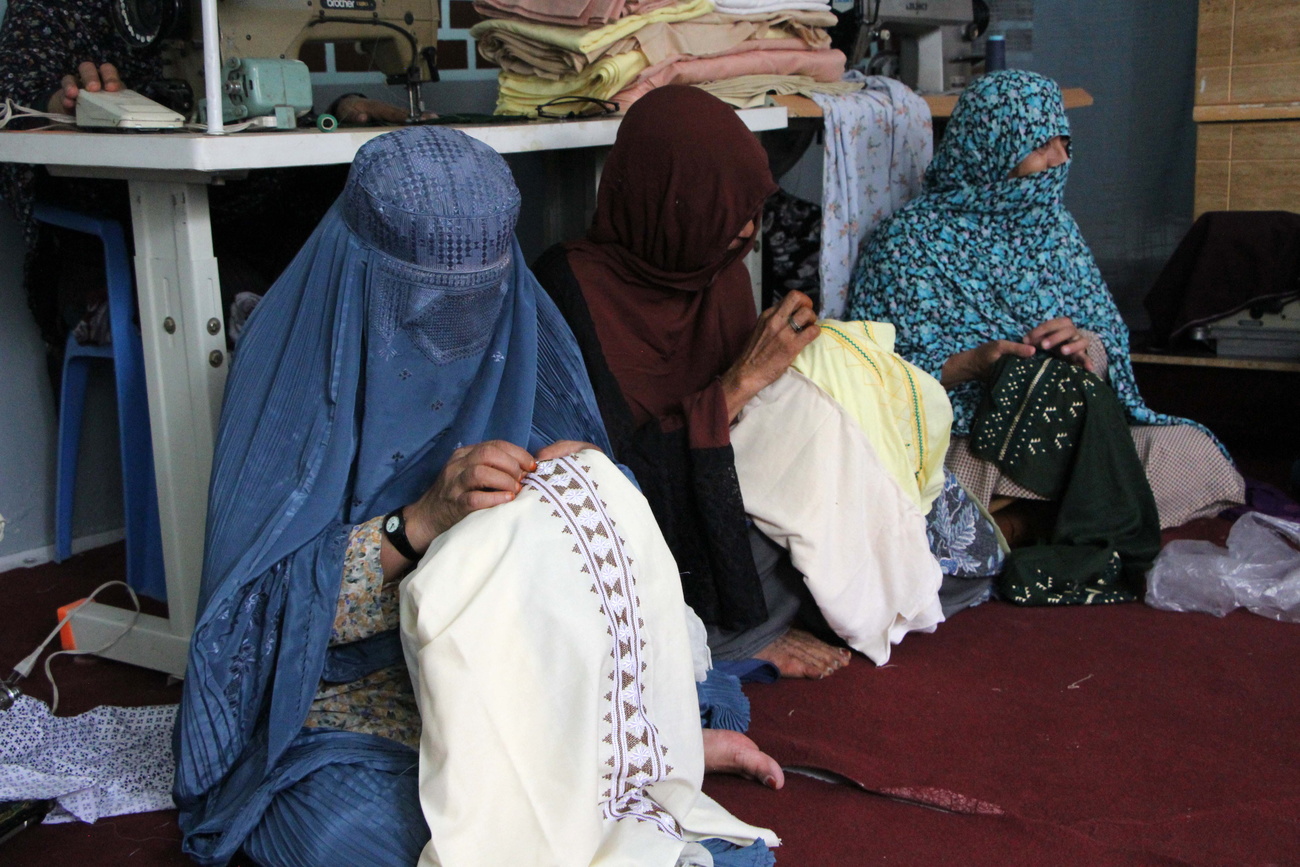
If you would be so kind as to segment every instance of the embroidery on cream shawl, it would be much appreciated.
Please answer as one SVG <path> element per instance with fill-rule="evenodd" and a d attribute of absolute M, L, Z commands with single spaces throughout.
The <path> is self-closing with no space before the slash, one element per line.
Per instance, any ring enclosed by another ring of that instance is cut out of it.
<path fill-rule="evenodd" d="M 656 824 L 667 834 L 679 840 L 684 836 L 679 823 L 645 791 L 647 786 L 667 778 L 674 768 L 666 762 L 667 752 L 645 706 L 644 620 L 640 616 L 633 560 L 597 492 L 597 484 L 589 478 L 590 467 L 581 466 L 570 457 L 541 463 L 535 472 L 525 477 L 522 483 L 540 492 L 542 502 L 556 506 L 552 515 L 564 521 L 563 531 L 576 539 L 572 550 L 583 562 L 581 572 L 594 578 L 591 591 L 599 597 L 602 614 L 607 618 L 614 666 L 608 677 L 615 685 L 604 697 L 611 709 L 604 718 L 612 730 L 604 739 L 610 753 L 606 763 L 612 770 L 604 777 L 610 784 L 603 794 L 602 814 L 613 821 L 629 818 Z"/>

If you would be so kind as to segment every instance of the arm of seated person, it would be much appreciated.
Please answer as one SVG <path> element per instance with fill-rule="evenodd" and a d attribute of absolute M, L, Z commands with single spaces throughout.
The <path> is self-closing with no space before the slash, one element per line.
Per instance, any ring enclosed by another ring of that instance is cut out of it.
<path fill-rule="evenodd" d="M 384 125 L 403 124 L 407 119 L 407 108 L 380 100 L 367 97 L 362 94 L 347 94 L 334 102 L 330 111 L 341 123 L 356 124 L 374 123 Z M 421 119 L 433 119 L 438 116 L 432 112 L 423 112 Z"/>
<path fill-rule="evenodd" d="M 783 297 L 780 303 L 763 311 L 745 347 L 739 357 L 721 377 L 729 419 L 733 422 L 749 400 L 765 387 L 780 378 L 802 350 L 818 336 L 817 316 L 811 298 L 795 289 Z"/>
<path fill-rule="evenodd" d="M 75 113 L 77 100 L 81 90 L 115 92 L 126 89 L 126 85 L 120 78 L 116 67 L 110 63 L 97 63 L 90 61 L 83 61 L 78 66 L 76 73 L 64 75 L 59 89 L 50 96 L 47 110 L 51 113 L 71 115 Z"/>
<path fill-rule="evenodd" d="M 1060 317 L 1044 323 L 1029 332 L 1022 341 L 994 340 L 950 356 L 942 368 L 940 382 L 949 390 L 965 382 L 988 379 L 995 364 L 1005 355 L 1012 354 L 1030 358 L 1040 350 L 1077 365 L 1105 379 L 1106 367 L 1105 350 L 1092 332 L 1078 328 L 1069 317 Z"/>
<path fill-rule="evenodd" d="M 1031 357 L 1037 352 L 1033 345 L 1016 341 L 994 340 L 955 354 L 949 357 L 941 369 L 940 381 L 946 390 L 950 390 L 966 382 L 987 380 L 990 376 L 994 365 L 1005 355 L 1014 355 L 1022 357 Z"/>
<path fill-rule="evenodd" d="M 1095 333 L 1082 329 L 1081 333 L 1087 335 L 1089 340 L 1086 351 L 1086 355 L 1090 365 L 1088 369 L 1104 381 L 1108 381 L 1108 370 L 1109 364 L 1107 351 L 1102 341 Z"/>
<path fill-rule="evenodd" d="M 399 616 L 399 596 L 396 583 L 386 582 L 381 563 L 383 546 L 387 544 L 382 532 L 382 517 L 377 517 L 352 528 L 344 556 L 342 581 L 329 643 L 333 645 L 355 642 L 397 627 Z"/>
<path fill-rule="evenodd" d="M 416 554 L 423 556 L 435 538 L 448 530 L 470 513 L 512 501 L 521 490 L 523 476 L 536 469 L 538 462 L 596 447 L 586 442 L 560 441 L 543 448 L 535 456 L 519 446 L 499 439 L 456 449 L 434 483 L 419 500 L 403 508 L 407 538 Z M 385 585 L 398 580 L 415 564 L 397 550 L 386 536 L 379 553 Z"/>
<path fill-rule="evenodd" d="M 1089 350 L 1093 336 L 1091 332 L 1078 328 L 1069 317 L 1059 317 L 1047 321 L 1030 331 L 1024 338 L 1024 342 L 1065 361 L 1082 367 L 1090 372 L 1096 373 Z"/>

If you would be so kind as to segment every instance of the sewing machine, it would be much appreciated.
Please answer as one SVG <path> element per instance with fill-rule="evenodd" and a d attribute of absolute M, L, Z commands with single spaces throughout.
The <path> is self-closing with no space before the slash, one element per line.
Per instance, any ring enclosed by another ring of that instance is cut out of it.
<path fill-rule="evenodd" d="M 966 0 L 856 0 L 858 15 L 862 23 L 856 44 L 849 53 L 849 67 L 861 64 L 868 74 L 882 74 L 898 78 L 921 94 L 938 94 L 960 90 L 970 80 L 970 62 L 979 59 L 971 54 L 971 42 L 982 33 L 988 22 L 987 6 Z"/>
<path fill-rule="evenodd" d="M 328 58 L 339 72 L 379 71 L 387 74 L 387 83 L 407 86 L 409 115 L 417 119 L 423 111 L 420 83 L 438 80 L 436 50 L 440 10 L 439 0 L 223 0 L 217 5 L 224 114 L 229 121 L 269 113 L 267 106 L 301 106 L 301 72 L 288 64 L 277 65 L 274 61 L 303 61 L 310 71 L 325 71 Z M 188 91 L 191 104 L 183 110 L 173 101 L 170 106 L 189 114 L 198 106 L 192 95 L 204 93 L 202 20 L 198 0 L 115 0 L 114 11 L 120 33 L 135 47 L 159 46 L 167 81 L 154 90 L 179 100 Z M 282 81 L 285 92 L 276 92 Z"/>
<path fill-rule="evenodd" d="M 1300 300 L 1293 300 L 1274 310 L 1244 310 L 1208 323 L 1190 331 L 1193 339 L 1215 341 L 1218 356 L 1232 358 L 1259 358 L 1300 360 Z"/>

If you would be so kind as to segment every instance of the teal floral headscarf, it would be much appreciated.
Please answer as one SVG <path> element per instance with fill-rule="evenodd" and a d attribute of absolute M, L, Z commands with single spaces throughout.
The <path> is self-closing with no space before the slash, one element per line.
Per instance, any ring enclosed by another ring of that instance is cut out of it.
<path fill-rule="evenodd" d="M 860 257 L 849 291 L 848 318 L 892 322 L 897 328 L 896 351 L 937 378 L 948 357 L 994 339 L 1021 340 L 1032 328 L 1061 315 L 1099 336 L 1109 357 L 1109 379 L 1131 423 L 1168 425 L 1185 421 L 1147 409 L 1137 390 L 1129 360 L 1129 333 L 1076 224 L 1062 203 L 1069 162 L 1019 179 L 1009 175 L 1026 156 L 1055 136 L 1070 135 L 1060 89 L 1051 79 L 1027 71 L 1005 70 L 982 76 L 963 92 L 924 179 L 923 194 L 884 221 Z M 953 434 L 967 435 L 979 396 L 979 384 L 971 382 L 950 391 L 954 412 Z"/>

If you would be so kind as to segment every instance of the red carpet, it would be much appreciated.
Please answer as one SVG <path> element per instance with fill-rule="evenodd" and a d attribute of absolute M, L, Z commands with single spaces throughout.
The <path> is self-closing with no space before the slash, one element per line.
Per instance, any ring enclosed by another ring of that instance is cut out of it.
<path fill-rule="evenodd" d="M 786 681 L 749 689 L 755 715 L 750 735 L 784 765 L 805 765 L 837 771 L 875 792 L 963 813 L 978 831 L 973 840 L 956 817 L 882 801 L 877 797 L 836 792 L 806 820 L 851 808 L 863 828 L 899 810 L 911 810 L 911 821 L 943 825 L 966 853 L 956 863 L 1008 863 L 995 854 L 1001 838 L 1082 837 L 1093 846 L 1066 847 L 1072 854 L 1031 863 L 1100 864 L 1094 847 L 1169 857 L 1186 864 L 1300 863 L 1300 693 L 1295 689 L 1300 629 L 1239 611 L 1225 618 L 1160 612 L 1137 604 L 1107 608 L 1028 609 L 993 602 L 959 615 L 932 635 L 909 635 L 886 667 L 875 668 L 861 660 L 823 682 Z M 793 815 L 806 807 L 797 796 L 786 798 L 792 813 L 761 816 L 792 837 L 801 853 L 794 863 L 851 864 L 820 849 L 804 850 Z M 783 793 L 747 793 L 727 783 L 718 792 L 745 819 L 757 820 L 765 802 L 782 803 Z M 889 843 L 890 863 L 936 863 L 904 852 Z M 980 842 L 989 857 L 976 858 L 967 847 Z M 810 842 L 825 836 L 813 827 Z"/>

